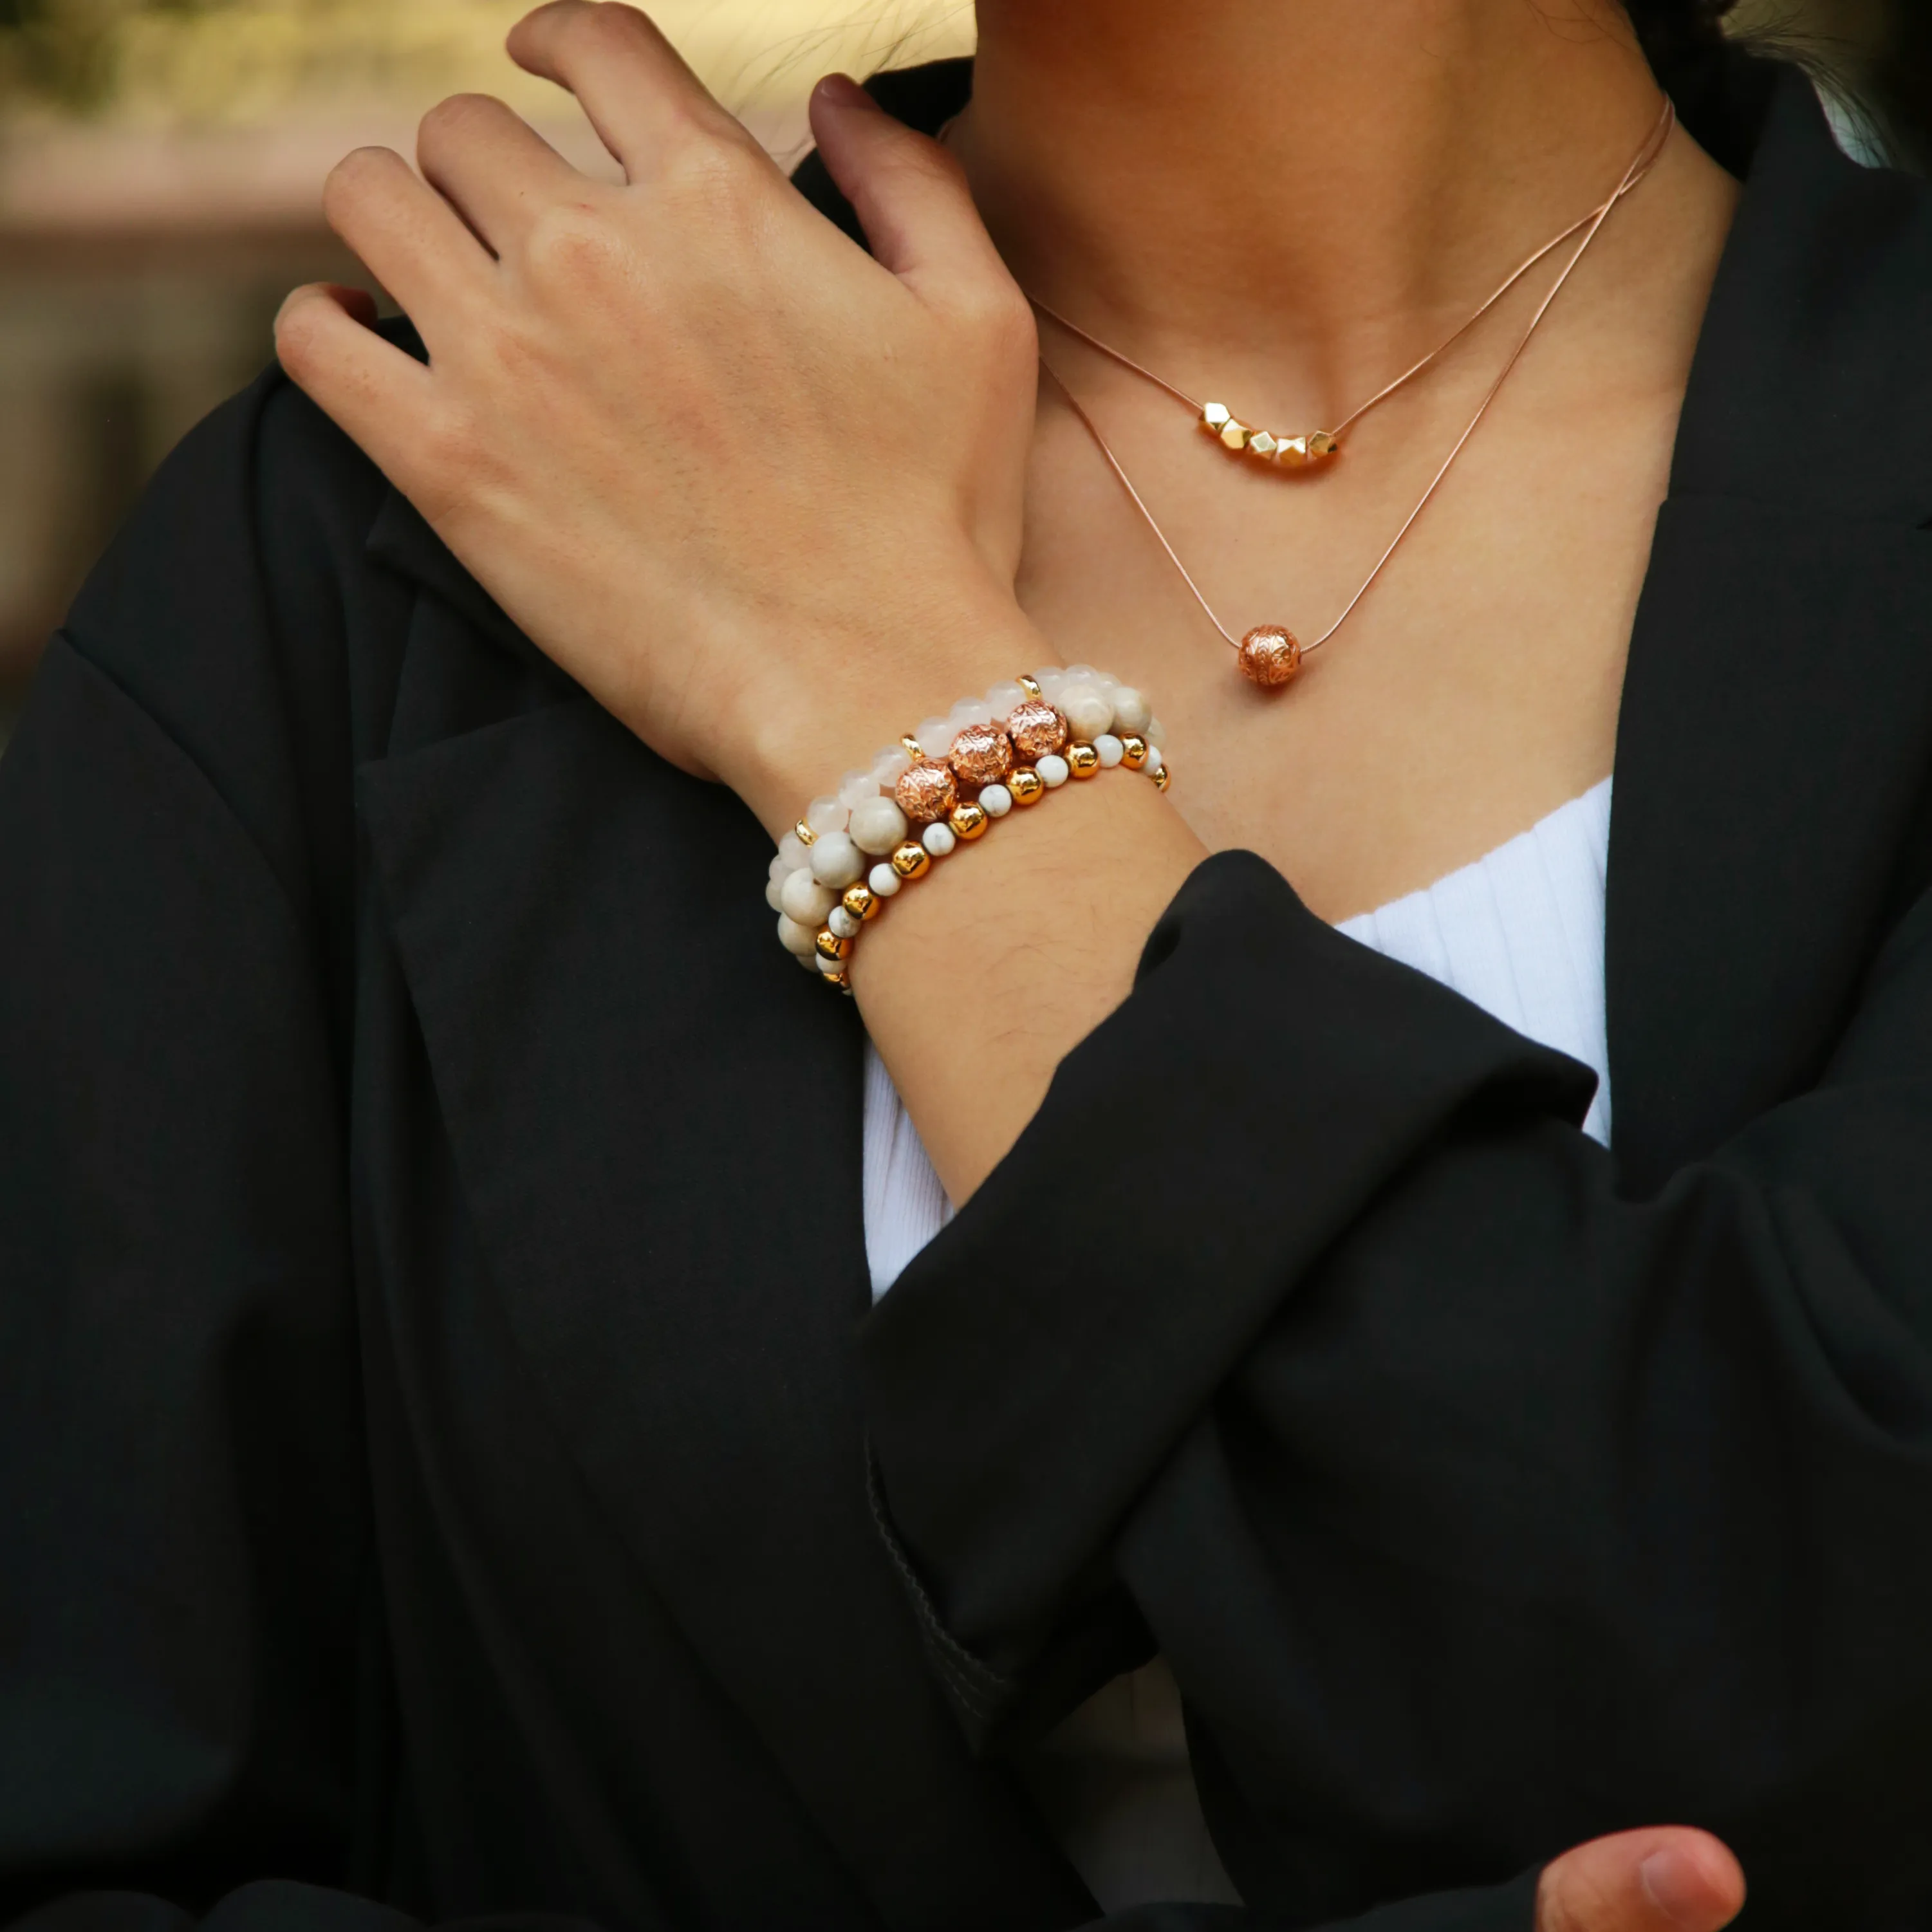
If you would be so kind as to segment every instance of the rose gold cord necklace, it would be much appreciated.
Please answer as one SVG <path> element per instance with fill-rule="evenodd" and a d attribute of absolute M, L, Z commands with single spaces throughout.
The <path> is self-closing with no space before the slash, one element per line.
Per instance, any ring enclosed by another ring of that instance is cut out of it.
<path fill-rule="evenodd" d="M 1333 625 L 1305 646 L 1285 626 L 1260 625 L 1238 638 L 1221 621 L 1090 415 L 1044 356 L 1040 364 L 1088 433 L 1204 613 L 1235 652 L 1242 674 L 1263 688 L 1284 686 L 1297 675 L 1306 656 L 1332 639 L 1360 605 L 1441 487 L 1523 356 L 1538 329 L 1614 209 L 1652 172 L 1675 125 L 1675 110 L 1667 101 L 1659 121 L 1609 200 L 1527 266 L 1462 332 L 1544 255 L 1582 229 L 1582 239 L 1538 308 L 1467 427 L 1388 546 Z M 1410 374 L 1418 374 L 1443 352 L 1438 350 Z"/>

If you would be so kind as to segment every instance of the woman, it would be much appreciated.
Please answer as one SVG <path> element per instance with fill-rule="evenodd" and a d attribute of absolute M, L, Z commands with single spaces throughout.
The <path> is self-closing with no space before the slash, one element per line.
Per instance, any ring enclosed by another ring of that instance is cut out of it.
<path fill-rule="evenodd" d="M 1600 1832 L 1681 1819 L 1736 1847 L 1763 1925 L 1901 1926 L 1932 1904 L 1924 1165 L 1932 1134 L 1932 958 L 1928 958 L 1931 218 L 1922 190 L 1843 159 L 1802 80 L 1722 52 L 1702 9 L 1658 3 L 1636 16 L 1684 118 L 1673 128 L 1624 15 L 1594 0 L 983 4 L 978 66 L 912 76 L 891 95 L 912 128 L 828 84 L 802 200 L 631 12 L 565 0 L 520 26 L 512 52 L 575 92 L 630 183 L 585 181 L 493 103 L 448 103 L 424 124 L 422 182 L 375 152 L 332 178 L 330 218 L 408 311 L 428 352 L 344 291 L 302 291 L 279 325 L 284 368 L 190 440 L 75 607 L 0 778 L 10 943 L 4 951 L 9 1880 L 50 1926 L 565 1916 L 616 1926 L 1070 1925 L 1107 1904 L 1163 1923 L 1318 1923 L 1394 1900 L 1376 1928 L 1527 1927 L 1540 1860 Z M 1552 1866 L 1544 1924 L 1720 1923 L 1736 1881 L 1708 1840 L 1680 1838 L 1646 1891 L 1627 1840 L 1594 1921 Z M 987 700 L 975 804 L 932 754 L 956 699 L 1080 658 L 1116 676 L 1040 682 L 1064 712 Z M 758 887 L 773 845 L 818 797 L 772 890 L 849 1003 L 781 958 Z M 860 828 L 926 808 L 867 892 L 836 908 Z M 1259 674 L 1280 676 L 1366 582 L 1354 613 L 1285 688 L 1240 677 L 1169 553 Z M 1186 1703 L 1184 1745 L 1134 1712 L 1173 1684 Z M 1229 399 L 1201 437 L 1172 394 Z M 1513 264 L 1568 234 L 1465 330 Z"/>

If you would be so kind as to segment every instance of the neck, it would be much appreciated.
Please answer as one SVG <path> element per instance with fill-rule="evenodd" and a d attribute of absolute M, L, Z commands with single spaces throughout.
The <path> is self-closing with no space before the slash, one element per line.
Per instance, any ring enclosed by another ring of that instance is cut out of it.
<path fill-rule="evenodd" d="M 1528 251 L 1606 196 L 1657 117 L 1660 95 L 1613 0 L 980 0 L 974 100 L 951 136 L 994 238 L 1029 292 L 1133 352 L 1186 365 L 1195 344 L 1265 353 L 1298 365 L 1311 388 L 1343 397 L 1472 306 Z"/>

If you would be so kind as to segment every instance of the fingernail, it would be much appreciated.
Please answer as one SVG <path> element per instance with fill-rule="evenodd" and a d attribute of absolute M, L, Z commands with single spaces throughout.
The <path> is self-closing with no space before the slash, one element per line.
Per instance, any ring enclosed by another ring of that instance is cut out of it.
<path fill-rule="evenodd" d="M 844 108 L 869 107 L 873 105 L 871 98 L 856 80 L 842 72 L 826 75 L 817 85 L 819 95 L 833 106 Z"/>
<path fill-rule="evenodd" d="M 1682 1848 L 1666 1847 L 1650 1855 L 1640 1866 L 1640 1878 L 1644 1894 L 1671 1924 L 1705 1931 L 1710 1924 L 1711 1886 L 1700 1859 Z"/>

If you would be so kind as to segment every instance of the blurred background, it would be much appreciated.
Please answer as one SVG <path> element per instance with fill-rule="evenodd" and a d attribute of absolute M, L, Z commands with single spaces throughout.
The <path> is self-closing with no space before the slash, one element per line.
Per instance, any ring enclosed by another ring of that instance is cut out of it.
<path fill-rule="evenodd" d="M 415 118 L 442 94 L 472 88 L 501 94 L 583 163 L 595 146 L 562 96 L 512 70 L 500 52 L 504 34 L 528 0 L 0 0 L 0 747 L 40 646 L 86 570 L 158 460 L 202 414 L 252 376 L 270 356 L 269 322 L 288 286 L 310 279 L 365 280 L 320 223 L 318 185 L 332 161 L 351 146 L 377 141 L 411 152 Z M 650 9 L 707 82 L 782 156 L 802 152 L 804 96 L 816 76 L 836 65 L 860 73 L 970 48 L 970 0 L 659 0 Z M 1932 0 L 1743 0 L 1738 25 L 1790 38 L 1873 108 L 1895 148 L 1923 155 L 1910 130 L 1932 127 Z"/>

